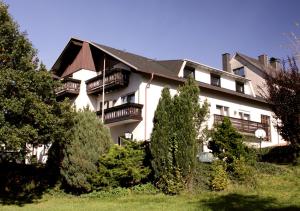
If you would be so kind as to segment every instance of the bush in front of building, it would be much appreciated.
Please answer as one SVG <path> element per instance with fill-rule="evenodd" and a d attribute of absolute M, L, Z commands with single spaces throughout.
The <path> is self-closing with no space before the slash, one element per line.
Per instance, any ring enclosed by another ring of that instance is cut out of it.
<path fill-rule="evenodd" d="M 113 142 L 109 131 L 101 122 L 98 118 L 95 113 L 91 111 L 87 108 L 77 113 L 75 119 L 75 124 L 72 130 L 71 136 L 68 143 L 63 146 L 63 159 L 61 163 L 61 167 L 60 172 L 62 176 L 64 188 L 74 193 L 83 193 L 92 191 L 95 187 L 95 179 L 98 173 L 98 169 L 97 164 L 100 156 L 107 153 Z"/>
<path fill-rule="evenodd" d="M 129 141 L 124 140 L 122 146 L 116 145 L 112 146 L 107 154 L 104 154 L 100 157 L 98 165 L 98 173 L 96 177 L 97 189 L 109 189 L 119 187 L 130 187 L 141 184 L 147 181 L 151 171 L 150 167 L 147 164 L 146 157 L 147 157 L 146 153 L 147 145 L 142 142 L 133 141 Z"/>

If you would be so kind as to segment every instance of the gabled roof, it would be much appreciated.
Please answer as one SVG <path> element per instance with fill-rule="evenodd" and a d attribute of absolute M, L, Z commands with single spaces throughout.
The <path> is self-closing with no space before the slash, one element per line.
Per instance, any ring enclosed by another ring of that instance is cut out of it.
<path fill-rule="evenodd" d="M 274 69 L 268 66 L 269 67 L 264 67 L 259 61 L 259 60 L 253 58 L 245 55 L 241 53 L 238 52 L 237 51 L 236 56 L 241 58 L 245 61 L 249 63 L 254 66 L 260 70 L 264 73 L 267 71 L 271 71 L 273 70 L 274 72 Z"/>
<path fill-rule="evenodd" d="M 159 62 L 155 60 L 131 53 L 123 51 L 110 47 L 92 42 L 91 42 L 94 46 L 99 48 L 99 49 L 104 51 L 112 56 L 113 56 L 125 62 L 130 66 L 137 70 L 142 71 L 140 72 L 152 73 L 162 75 L 166 75 L 176 77 L 178 76 L 179 70 L 178 68 L 178 71 L 171 69 L 170 69 L 163 65 Z"/>

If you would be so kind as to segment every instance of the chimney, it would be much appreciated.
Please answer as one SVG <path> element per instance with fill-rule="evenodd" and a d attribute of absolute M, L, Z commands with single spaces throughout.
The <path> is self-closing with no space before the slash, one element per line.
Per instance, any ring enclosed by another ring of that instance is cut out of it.
<path fill-rule="evenodd" d="M 275 70 L 279 70 L 281 67 L 280 60 L 276 58 L 272 57 L 270 58 L 270 62 L 271 68 L 272 66 Z"/>
<path fill-rule="evenodd" d="M 230 54 L 228 53 L 224 53 L 223 55 L 222 53 L 222 58 L 223 70 L 227 72 L 232 73 L 230 61 Z"/>
<path fill-rule="evenodd" d="M 261 54 L 263 55 L 258 56 L 258 59 L 261 64 L 265 67 L 269 66 L 268 65 L 268 58 L 266 54 Z"/>

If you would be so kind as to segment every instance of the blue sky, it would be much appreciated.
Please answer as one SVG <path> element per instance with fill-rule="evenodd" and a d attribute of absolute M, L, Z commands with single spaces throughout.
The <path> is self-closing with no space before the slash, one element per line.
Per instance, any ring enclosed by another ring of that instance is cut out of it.
<path fill-rule="evenodd" d="M 75 37 L 92 41 L 151 58 L 160 59 L 169 59 L 188 58 L 217 68 L 221 68 L 221 54 L 227 52 L 232 54 L 239 52 L 255 57 L 264 53 L 270 56 L 282 58 L 288 55 L 290 51 L 287 47 L 289 42 L 286 33 L 299 32 L 300 29 L 295 26 L 295 22 L 300 22 L 300 1 L 295 0 L 158 0 L 62 0 L 4 0 L 9 6 L 9 12 L 19 24 L 22 31 L 26 30 L 30 39 L 39 52 L 39 57 L 50 69 L 70 38 Z"/>

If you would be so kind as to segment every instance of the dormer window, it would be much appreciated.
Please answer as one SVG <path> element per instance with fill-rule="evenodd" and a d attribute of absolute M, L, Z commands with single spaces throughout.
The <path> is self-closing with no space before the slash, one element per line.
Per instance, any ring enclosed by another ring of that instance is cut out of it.
<path fill-rule="evenodd" d="M 211 85 L 219 87 L 221 87 L 221 80 L 220 76 L 215 74 L 211 74 Z"/>
<path fill-rule="evenodd" d="M 236 81 L 236 91 L 240 93 L 244 93 L 244 83 L 242 82 Z"/>
<path fill-rule="evenodd" d="M 187 66 L 186 65 L 183 71 L 183 77 L 186 78 L 191 77 L 195 79 L 195 68 Z"/>
<path fill-rule="evenodd" d="M 244 67 L 239 68 L 233 69 L 233 73 L 236 75 L 243 77 L 245 77 L 245 72 Z"/>

